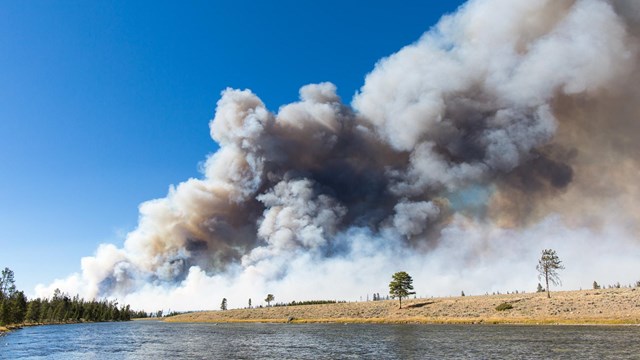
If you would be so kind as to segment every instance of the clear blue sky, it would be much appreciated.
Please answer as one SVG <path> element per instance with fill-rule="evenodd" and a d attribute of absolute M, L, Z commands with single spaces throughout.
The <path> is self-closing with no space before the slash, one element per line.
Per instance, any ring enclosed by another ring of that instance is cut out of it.
<path fill-rule="evenodd" d="M 31 294 L 36 283 L 47 283 L 80 270 L 80 257 L 92 255 L 99 243 L 107 242 L 122 245 L 125 233 L 136 227 L 139 202 L 165 196 L 169 186 L 199 175 L 198 164 L 218 148 L 209 136 L 208 123 L 212 116 L 221 90 L 228 87 L 253 89 L 272 110 L 297 99 L 299 86 L 329 80 L 338 86 L 338 92 L 347 103 L 377 60 L 420 38 L 443 14 L 455 10 L 463 1 L 237 1 L 0 1 L 0 266 L 14 269 L 18 288 Z"/>

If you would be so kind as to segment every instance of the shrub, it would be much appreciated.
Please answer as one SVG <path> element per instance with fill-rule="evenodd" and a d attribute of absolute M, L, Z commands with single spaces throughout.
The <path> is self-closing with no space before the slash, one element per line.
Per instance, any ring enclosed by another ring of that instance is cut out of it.
<path fill-rule="evenodd" d="M 508 310 L 513 308 L 512 304 L 505 302 L 504 302 L 500 304 L 495 308 L 498 311 L 503 311 Z"/>

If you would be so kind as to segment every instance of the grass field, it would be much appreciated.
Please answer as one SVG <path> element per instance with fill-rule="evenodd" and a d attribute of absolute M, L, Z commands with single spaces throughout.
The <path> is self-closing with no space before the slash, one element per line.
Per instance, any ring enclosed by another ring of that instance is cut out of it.
<path fill-rule="evenodd" d="M 552 292 L 552 296 L 549 300 L 544 293 L 530 293 L 412 299 L 403 300 L 403 308 L 399 310 L 397 301 L 373 301 L 301 306 L 291 306 L 194 312 L 170 317 L 165 321 L 176 322 L 237 322 L 346 323 L 422 323 L 445 324 L 605 324 L 640 324 L 640 289 L 636 288 L 611 289 Z M 513 308 L 500 311 L 495 308 L 504 303 L 510 304 Z"/>

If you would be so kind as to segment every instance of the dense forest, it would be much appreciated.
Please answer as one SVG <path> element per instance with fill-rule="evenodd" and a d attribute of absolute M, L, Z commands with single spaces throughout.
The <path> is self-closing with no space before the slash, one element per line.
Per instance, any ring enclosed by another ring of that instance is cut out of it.
<path fill-rule="evenodd" d="M 128 305 L 118 306 L 117 301 L 99 300 L 82 300 L 78 295 L 71 297 L 56 289 L 52 298 L 39 298 L 28 300 L 23 291 L 16 290 L 13 271 L 6 267 L 1 273 L 0 282 L 0 325 L 43 324 L 79 322 L 126 321 L 138 317 L 144 317 L 148 315 L 143 311 L 132 311 Z"/>

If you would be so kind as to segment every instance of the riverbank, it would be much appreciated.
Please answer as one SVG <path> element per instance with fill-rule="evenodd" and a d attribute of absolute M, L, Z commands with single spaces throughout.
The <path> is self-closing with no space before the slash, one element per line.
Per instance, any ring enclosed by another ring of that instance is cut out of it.
<path fill-rule="evenodd" d="M 170 322 L 206 322 L 221 323 L 244 322 L 339 323 L 417 323 L 440 324 L 631 324 L 640 324 L 640 288 L 624 288 L 619 289 L 585 290 L 552 292 L 549 300 L 544 293 L 529 293 L 414 299 L 403 300 L 403 309 L 398 309 L 398 301 L 375 301 L 314 305 L 276 307 L 195 312 L 173 316 L 164 320 Z M 504 303 L 509 304 L 512 308 L 500 311 L 495 308 Z"/>
<path fill-rule="evenodd" d="M 22 327 L 26 325 L 8 325 L 4 326 L 0 326 L 0 334 L 8 332 L 14 330 L 22 328 Z"/>
<path fill-rule="evenodd" d="M 30 323 L 12 324 L 8 325 L 0 326 L 0 334 L 6 333 L 10 331 L 21 329 L 25 327 L 39 326 L 48 325 L 59 325 L 82 324 L 89 323 L 112 322 L 122 322 L 120 321 L 86 321 L 82 320 L 78 321 L 73 321 L 67 320 L 69 321 L 56 322 L 34 323 L 28 322 Z M 129 320 L 123 320 L 125 321 L 140 320 L 138 319 L 131 319 Z M 153 318 L 156 319 L 158 318 Z"/>

